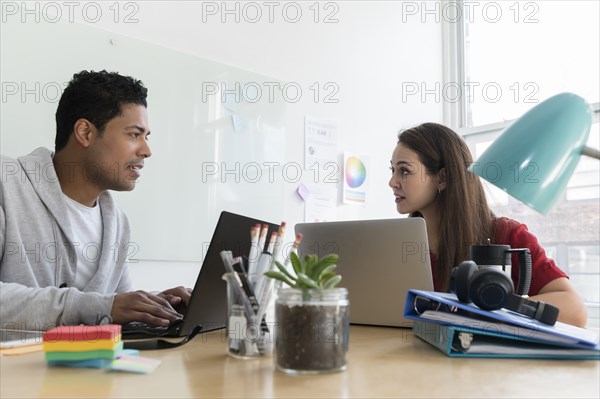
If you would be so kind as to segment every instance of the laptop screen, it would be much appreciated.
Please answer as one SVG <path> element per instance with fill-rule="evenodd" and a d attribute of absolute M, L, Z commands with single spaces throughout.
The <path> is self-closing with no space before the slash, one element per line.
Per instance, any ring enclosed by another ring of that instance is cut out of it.
<path fill-rule="evenodd" d="M 248 256 L 251 246 L 250 229 L 257 224 L 267 224 L 269 228 L 267 237 L 278 230 L 279 225 L 225 211 L 222 211 L 204 258 L 184 320 L 180 335 L 186 335 L 197 325 L 201 325 L 203 332 L 225 327 L 227 313 L 226 282 L 222 279 L 225 269 L 219 253 L 224 250 L 231 250 L 234 256 Z"/>
<path fill-rule="evenodd" d="M 425 221 L 421 218 L 399 218 L 395 219 L 367 220 L 314 223 L 300 223 L 295 226 L 296 233 L 302 233 L 304 237 L 299 249 L 299 255 L 337 253 L 339 257 L 337 272 L 343 277 L 339 286 L 347 288 L 350 302 L 350 323 L 357 324 L 408 327 L 412 326 L 412 322 L 403 317 L 404 303 L 409 289 L 433 290 L 433 285 Z"/>

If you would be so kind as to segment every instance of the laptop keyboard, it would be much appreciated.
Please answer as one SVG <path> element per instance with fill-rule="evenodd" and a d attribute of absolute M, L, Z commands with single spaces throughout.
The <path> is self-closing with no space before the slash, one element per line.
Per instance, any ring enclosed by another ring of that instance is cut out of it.
<path fill-rule="evenodd" d="M 122 325 L 122 336 L 125 338 L 140 338 L 149 337 L 172 336 L 178 336 L 178 333 L 183 323 L 183 319 L 180 319 L 175 321 L 168 326 L 163 326 L 153 325 L 141 322 L 132 322 Z"/>

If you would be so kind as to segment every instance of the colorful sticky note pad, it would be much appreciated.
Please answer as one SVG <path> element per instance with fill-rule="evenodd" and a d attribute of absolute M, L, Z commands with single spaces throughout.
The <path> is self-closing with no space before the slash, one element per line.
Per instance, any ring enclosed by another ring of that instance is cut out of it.
<path fill-rule="evenodd" d="M 47 331 L 43 334 L 43 341 L 46 342 L 69 341 L 86 341 L 91 342 L 101 340 L 107 340 L 120 341 L 121 333 L 121 326 L 116 324 L 109 324 L 105 325 L 88 325 L 66 326 L 62 326 L 51 329 Z"/>
<path fill-rule="evenodd" d="M 78 351 L 61 351 L 55 352 L 45 351 L 45 357 L 47 361 L 76 361 L 94 359 L 112 359 L 116 358 L 118 354 L 122 351 L 123 347 L 123 342 L 119 342 L 114 350 L 100 350 Z"/>
<path fill-rule="evenodd" d="M 118 345 L 121 341 L 107 340 L 98 340 L 96 341 L 66 341 L 48 342 L 44 342 L 43 345 L 44 351 L 51 352 L 59 352 L 63 351 L 72 352 L 80 351 L 101 350 L 112 350 L 116 349 Z"/>
<path fill-rule="evenodd" d="M 63 367 L 86 368 L 105 368 L 109 366 L 112 361 L 111 359 L 88 359 L 86 360 L 71 361 L 61 360 L 49 360 L 48 363 L 49 366 L 57 367 Z"/>

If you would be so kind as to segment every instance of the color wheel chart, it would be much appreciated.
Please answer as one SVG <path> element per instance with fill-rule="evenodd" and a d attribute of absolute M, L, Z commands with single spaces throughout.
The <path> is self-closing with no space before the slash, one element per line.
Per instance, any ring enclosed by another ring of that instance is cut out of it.
<path fill-rule="evenodd" d="M 351 154 L 344 154 L 344 175 L 343 198 L 343 203 L 353 205 L 365 205 L 366 201 L 366 194 L 368 179 L 366 158 Z"/>

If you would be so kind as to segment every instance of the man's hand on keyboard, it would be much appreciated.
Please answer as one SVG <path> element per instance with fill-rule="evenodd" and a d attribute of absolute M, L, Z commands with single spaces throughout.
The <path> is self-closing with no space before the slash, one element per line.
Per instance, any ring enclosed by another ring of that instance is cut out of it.
<path fill-rule="evenodd" d="M 112 319 L 114 323 L 122 324 L 134 321 L 142 322 L 153 325 L 160 325 L 167 326 L 172 322 L 183 317 L 182 315 L 175 310 L 168 300 L 160 296 L 154 295 L 144 291 L 136 291 L 115 295 L 111 315 Z"/>
<path fill-rule="evenodd" d="M 180 286 L 173 288 L 164 291 L 157 295 L 167 300 L 175 310 L 184 315 L 191 296 L 192 289 Z"/>

